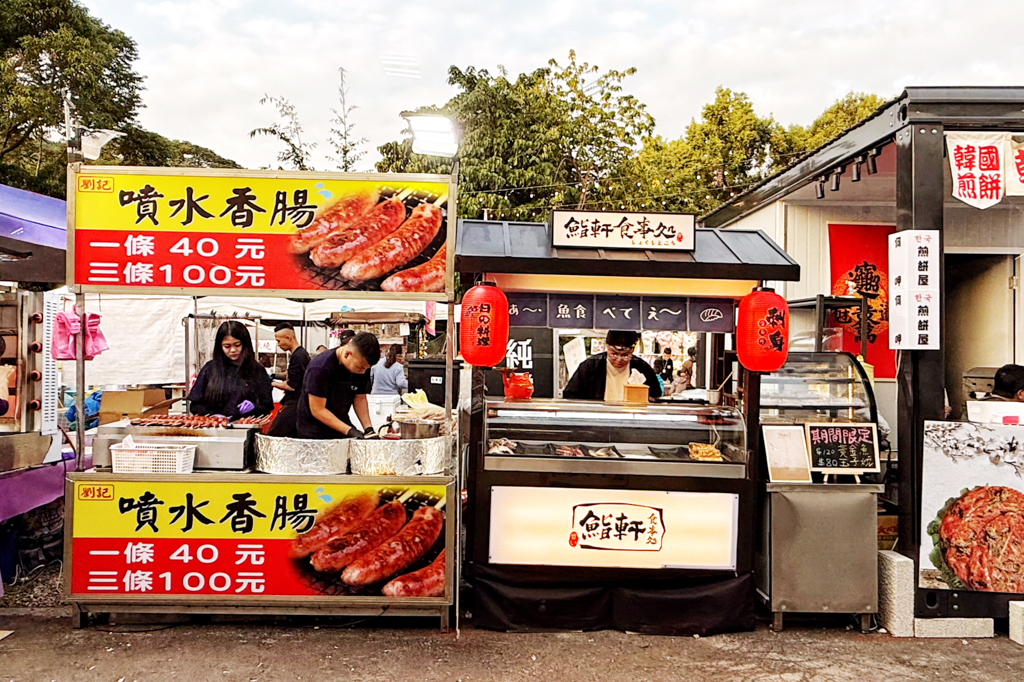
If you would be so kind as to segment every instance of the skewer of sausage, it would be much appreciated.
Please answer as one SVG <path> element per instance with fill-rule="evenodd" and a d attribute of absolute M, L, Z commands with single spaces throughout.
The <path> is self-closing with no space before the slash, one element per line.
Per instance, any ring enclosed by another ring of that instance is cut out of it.
<path fill-rule="evenodd" d="M 348 260 L 341 270 L 342 277 L 351 281 L 364 281 L 377 278 L 405 265 L 416 257 L 431 243 L 438 233 L 443 219 L 443 210 L 434 204 L 424 203 L 416 207 L 407 221 L 392 234 Z"/>
<path fill-rule="evenodd" d="M 363 189 L 352 194 L 343 196 L 330 205 L 305 228 L 292 237 L 289 247 L 290 253 L 299 254 L 306 253 L 327 239 L 332 233 L 339 232 L 348 228 L 375 205 L 379 198 L 379 190 L 375 188 L 371 190 Z"/>
<path fill-rule="evenodd" d="M 438 251 L 430 260 L 418 266 L 398 272 L 384 280 L 381 285 L 382 291 L 395 292 L 443 292 L 445 285 L 446 265 L 446 243 Z"/>
<path fill-rule="evenodd" d="M 361 217 L 346 228 L 332 233 L 311 251 L 311 260 L 319 267 L 338 268 L 355 255 L 383 239 L 399 229 L 406 217 L 406 208 L 403 201 L 410 191 L 406 190 L 400 194 L 377 204 Z"/>
<path fill-rule="evenodd" d="M 445 586 L 445 553 L 443 549 L 438 557 L 427 567 L 398 577 L 385 584 L 382 590 L 382 595 L 394 597 L 433 597 L 444 596 Z"/>
<path fill-rule="evenodd" d="M 398 533 L 406 523 L 407 515 L 404 505 L 401 501 L 396 500 L 379 507 L 372 513 L 357 527 L 347 534 L 332 540 L 312 555 L 311 564 L 316 571 L 338 573 L 358 558 L 381 544 Z"/>
<path fill-rule="evenodd" d="M 346 584 L 356 586 L 368 585 L 380 582 L 411 565 L 425 554 L 440 536 L 444 526 L 444 513 L 435 507 L 424 506 L 416 510 L 408 524 L 395 536 L 357 559 L 344 569 L 341 578 Z"/>
<path fill-rule="evenodd" d="M 376 508 L 379 502 L 379 493 L 375 491 L 357 493 L 343 500 L 336 506 L 325 514 L 304 534 L 296 537 L 290 548 L 289 555 L 293 558 L 307 557 L 326 545 L 334 538 L 339 537 L 349 532 L 354 528 Z"/>

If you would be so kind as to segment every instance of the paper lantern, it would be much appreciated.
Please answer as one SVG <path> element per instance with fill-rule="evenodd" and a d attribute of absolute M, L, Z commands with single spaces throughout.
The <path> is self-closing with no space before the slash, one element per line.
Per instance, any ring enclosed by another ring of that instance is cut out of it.
<path fill-rule="evenodd" d="M 475 366 L 493 367 L 502 362 L 505 357 L 508 339 L 509 325 L 508 301 L 504 293 L 492 283 L 485 282 L 470 289 L 463 297 L 461 311 L 460 342 L 460 350 L 465 361 Z"/>
<path fill-rule="evenodd" d="M 789 308 L 785 300 L 771 289 L 757 288 L 742 299 L 739 306 L 736 341 L 738 359 L 742 366 L 751 371 L 766 372 L 773 372 L 784 365 L 788 356 L 789 334 Z"/>

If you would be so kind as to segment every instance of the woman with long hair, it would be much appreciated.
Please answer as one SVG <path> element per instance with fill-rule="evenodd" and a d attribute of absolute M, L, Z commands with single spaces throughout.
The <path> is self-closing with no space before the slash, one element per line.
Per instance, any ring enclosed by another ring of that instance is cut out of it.
<path fill-rule="evenodd" d="M 211 360 L 202 367 L 188 396 L 191 414 L 200 415 L 223 415 L 229 417 L 269 415 L 273 408 L 272 389 L 269 375 L 256 359 L 249 333 L 243 324 L 235 320 L 229 320 L 221 324 L 217 331 Z"/>
<path fill-rule="evenodd" d="M 402 392 L 408 390 L 408 382 L 404 374 L 402 346 L 398 344 L 392 344 L 389 349 L 386 357 L 382 357 L 371 369 L 371 376 L 372 394 L 398 395 Z"/>

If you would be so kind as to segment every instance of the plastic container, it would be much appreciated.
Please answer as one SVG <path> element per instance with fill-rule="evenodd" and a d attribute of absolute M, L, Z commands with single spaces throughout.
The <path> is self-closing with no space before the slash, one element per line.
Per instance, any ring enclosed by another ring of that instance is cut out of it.
<path fill-rule="evenodd" d="M 193 472 L 196 449 L 196 444 L 175 444 L 136 443 L 132 448 L 119 443 L 110 445 L 113 473 L 162 474 L 188 474 Z"/>

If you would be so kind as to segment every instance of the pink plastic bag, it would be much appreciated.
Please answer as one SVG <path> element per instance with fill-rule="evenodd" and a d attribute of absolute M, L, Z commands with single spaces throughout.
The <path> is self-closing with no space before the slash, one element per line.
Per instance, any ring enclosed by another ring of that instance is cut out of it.
<path fill-rule="evenodd" d="M 81 333 L 81 324 L 76 309 L 71 314 L 62 312 L 55 315 L 51 352 L 55 360 L 76 360 L 77 335 Z M 84 341 L 85 359 L 90 360 L 109 348 L 99 326 L 101 316 L 96 313 L 86 313 L 86 325 Z"/>

